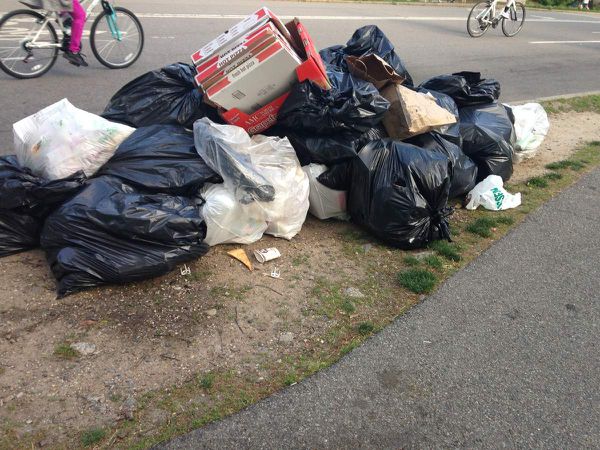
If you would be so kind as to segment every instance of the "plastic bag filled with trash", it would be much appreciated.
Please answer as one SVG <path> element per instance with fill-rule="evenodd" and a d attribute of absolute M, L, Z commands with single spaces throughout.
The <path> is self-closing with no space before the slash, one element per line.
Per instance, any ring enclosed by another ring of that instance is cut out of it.
<path fill-rule="evenodd" d="M 505 182 L 511 177 L 513 170 L 513 165 L 515 134 L 510 111 L 503 105 L 496 103 L 460 108 L 460 129 L 463 140 L 462 148 L 465 154 L 471 158 L 478 166 L 478 182 L 491 174 L 501 176 Z"/>
<path fill-rule="evenodd" d="M 14 124 L 13 129 L 15 151 L 20 165 L 29 168 L 35 175 L 51 180 L 66 178 L 80 171 L 90 178 L 113 154 L 117 148 L 135 129 L 119 123 L 111 122 L 99 116 L 74 107 L 66 98 Z"/>
<path fill-rule="evenodd" d="M 160 275 L 169 272 L 178 264 L 198 258 L 206 253 L 208 246 L 203 242 L 206 232 L 206 227 L 195 199 L 165 194 L 146 194 L 110 176 L 92 179 L 80 193 L 63 204 L 46 219 L 41 235 L 40 242 L 58 284 L 59 298 L 87 288 L 105 284 L 132 282 Z"/>
<path fill-rule="evenodd" d="M 501 177 L 497 175 L 490 175 L 477 184 L 468 194 L 466 200 L 466 209 L 471 210 L 477 209 L 480 205 L 486 209 L 496 211 L 509 209 L 517 207 L 521 204 L 521 194 L 519 193 L 513 195 L 506 191 L 503 186 L 503 181 Z"/>
<path fill-rule="evenodd" d="M 194 143 L 193 133 L 180 126 L 170 125 L 154 125 L 146 127 L 139 128 L 122 143 L 113 156 L 98 172 L 98 176 L 107 175 L 119 178 L 127 184 L 155 193 L 166 193 L 177 195 L 194 196 L 198 190 L 206 183 L 222 183 L 221 177 L 207 165 L 197 152 Z"/>
<path fill-rule="evenodd" d="M 521 159 L 527 159 L 535 156 L 538 150 L 549 130 L 550 124 L 545 109 L 538 103 L 528 103 L 523 105 L 511 106 L 510 107 L 514 116 L 514 125 L 516 138 L 515 147 L 516 155 Z"/>
<path fill-rule="evenodd" d="M 474 72 L 465 71 L 446 75 L 440 75 L 429 79 L 423 82 L 418 86 L 421 88 L 436 91 L 450 96 L 455 101 L 459 108 L 466 106 L 479 105 L 494 102 L 499 98 L 501 90 L 499 82 L 493 79 L 482 79 L 480 72 Z"/>
<path fill-rule="evenodd" d="M 389 102 L 383 98 L 373 84 L 347 73 L 335 70 L 328 70 L 328 75 L 332 88 L 327 91 L 310 80 L 295 84 L 278 113 L 278 124 L 298 133 L 315 133 L 319 135 L 329 135 L 344 132 L 353 132 L 364 133 L 381 122 L 384 114 L 389 108 Z"/>
<path fill-rule="evenodd" d="M 348 220 L 349 216 L 347 212 L 347 192 L 342 190 L 334 190 L 327 187 L 320 182 L 318 178 L 322 174 L 327 171 L 326 165 L 313 164 L 302 167 L 309 179 L 310 187 L 309 199 L 310 203 L 309 212 L 314 216 L 322 220 L 333 218 L 341 220 Z"/>
<path fill-rule="evenodd" d="M 194 66 L 182 63 L 174 63 L 163 68 L 146 73 L 129 82 L 114 94 L 102 114 L 106 119 L 123 123 L 136 127 L 140 127 L 158 124 L 180 125 L 189 128 L 193 126 L 194 121 L 207 115 L 214 118 L 216 114 L 215 109 L 202 102 L 202 95 L 198 90 L 194 80 L 195 70 Z"/>
<path fill-rule="evenodd" d="M 269 137 L 261 135 L 249 136 L 242 128 L 230 125 L 219 125 L 207 118 L 197 120 L 194 126 L 194 136 L 197 151 L 207 164 L 223 178 L 225 187 L 230 191 L 237 202 L 243 205 L 248 205 L 254 202 L 264 211 L 264 216 L 268 226 L 265 232 L 274 236 L 290 239 L 299 232 L 305 220 L 309 205 L 309 184 L 307 176 L 302 170 L 295 152 L 287 138 Z"/>
<path fill-rule="evenodd" d="M 448 217 L 450 210 L 446 205 L 451 184 L 451 164 L 446 156 L 436 152 L 425 150 L 409 144 L 388 139 L 371 142 L 362 149 L 353 164 L 352 184 L 348 199 L 348 208 L 353 221 L 369 230 L 382 240 L 394 246 L 406 249 L 419 248 L 434 240 L 449 238 Z"/>
<path fill-rule="evenodd" d="M 403 84 L 409 86 L 413 86 L 413 80 L 400 57 L 396 54 L 394 46 L 381 29 L 374 25 L 369 25 L 357 29 L 345 46 L 339 45 L 326 48 L 320 51 L 320 55 L 324 62 L 329 66 L 336 67 L 345 72 L 348 72 L 348 67 L 345 59 L 347 55 L 359 57 L 374 54 L 380 57 L 388 63 L 404 80 Z"/>
<path fill-rule="evenodd" d="M 66 179 L 56 180 L 47 180 L 34 175 L 31 171 L 19 165 L 15 155 L 0 157 L 0 257 L 37 247 L 39 243 L 39 236 L 44 220 L 54 209 L 81 189 L 85 180 L 84 174 L 79 172 Z"/>

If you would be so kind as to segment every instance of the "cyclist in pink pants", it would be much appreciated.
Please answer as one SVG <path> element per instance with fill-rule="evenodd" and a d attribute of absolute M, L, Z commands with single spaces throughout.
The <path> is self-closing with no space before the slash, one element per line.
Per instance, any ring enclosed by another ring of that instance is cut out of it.
<path fill-rule="evenodd" d="M 80 52 L 81 46 L 81 40 L 86 17 L 85 11 L 79 2 L 79 0 L 72 0 L 72 9 L 70 12 L 72 19 L 70 42 L 69 49 L 62 54 L 71 64 L 78 66 L 88 66 L 87 62 L 84 59 Z"/>

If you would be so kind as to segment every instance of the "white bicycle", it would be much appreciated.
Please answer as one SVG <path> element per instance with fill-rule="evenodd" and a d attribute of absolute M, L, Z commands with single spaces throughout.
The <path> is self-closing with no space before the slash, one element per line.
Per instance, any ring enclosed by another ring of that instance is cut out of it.
<path fill-rule="evenodd" d="M 13 77 L 22 79 L 39 77 L 48 71 L 56 62 L 59 52 L 68 49 L 70 38 L 70 15 L 41 10 L 37 11 L 23 9 L 9 12 L 0 19 L 0 69 Z M 102 11 L 96 15 L 90 30 L 90 44 L 92 52 L 101 64 L 112 69 L 126 68 L 132 65 L 140 56 L 144 45 L 144 33 L 140 22 L 134 13 L 122 7 L 114 6 L 106 0 L 80 0 L 83 7 L 87 4 L 86 17 L 90 17 L 96 7 L 101 4 Z M 60 41 L 53 23 L 57 24 L 63 35 Z M 28 6 L 26 0 L 20 2 Z"/>
<path fill-rule="evenodd" d="M 467 30 L 470 36 L 475 37 L 481 37 L 490 27 L 496 28 L 499 23 L 505 36 L 510 37 L 514 36 L 522 29 L 525 19 L 526 11 L 523 3 L 512 0 L 508 0 L 503 12 L 497 15 L 496 12 L 496 6 L 499 0 L 486 0 L 475 4 L 469 14 L 467 22 Z"/>

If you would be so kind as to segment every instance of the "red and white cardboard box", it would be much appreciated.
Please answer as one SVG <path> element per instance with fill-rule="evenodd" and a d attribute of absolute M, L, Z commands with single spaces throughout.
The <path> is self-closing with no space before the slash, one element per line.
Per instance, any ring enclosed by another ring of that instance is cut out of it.
<path fill-rule="evenodd" d="M 255 56 L 246 61 L 224 76 L 205 90 L 205 94 L 209 101 L 227 110 L 235 108 L 249 114 L 259 109 L 290 90 L 296 80 L 295 69 L 302 64 L 302 60 L 283 43 L 278 38 Z"/>
<path fill-rule="evenodd" d="M 255 28 L 260 26 L 268 22 L 272 22 L 287 40 L 291 40 L 289 33 L 280 20 L 268 8 L 264 7 L 254 13 L 232 27 L 194 53 L 192 56 L 192 60 L 195 65 L 203 63 L 205 59 L 211 56 L 216 52 L 228 46 L 234 45 L 237 39 L 246 35 Z"/>

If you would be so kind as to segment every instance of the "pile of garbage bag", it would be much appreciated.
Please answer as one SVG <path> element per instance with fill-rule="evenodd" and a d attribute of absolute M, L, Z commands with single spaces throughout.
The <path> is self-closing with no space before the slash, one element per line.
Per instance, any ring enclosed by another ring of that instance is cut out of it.
<path fill-rule="evenodd" d="M 391 41 L 373 24 L 357 29 L 346 45 L 333 46 L 320 51 L 331 86 L 329 90 L 309 80 L 295 83 L 278 112 L 276 124 L 262 134 L 249 135 L 243 128 L 223 123 L 218 110 L 205 102 L 194 81 L 195 67 L 180 62 L 147 73 L 126 84 L 111 98 L 101 117 L 79 110 L 64 100 L 14 124 L 15 155 L 0 158 L 0 257 L 41 245 L 58 284 L 59 297 L 105 283 L 124 283 L 164 274 L 180 264 L 204 256 L 211 246 L 228 243 L 251 244 L 267 234 L 290 240 L 300 232 L 308 213 L 320 219 L 352 220 L 389 245 L 407 249 L 420 248 L 437 239 L 449 239 L 450 199 L 469 195 L 469 205 L 500 209 L 519 205 L 501 186 L 512 174 L 516 151 L 535 152 L 549 128 L 541 105 L 511 107 L 499 103 L 500 83 L 472 71 L 435 76 L 417 87 Z M 499 194 L 508 200 L 499 206 Z"/>

